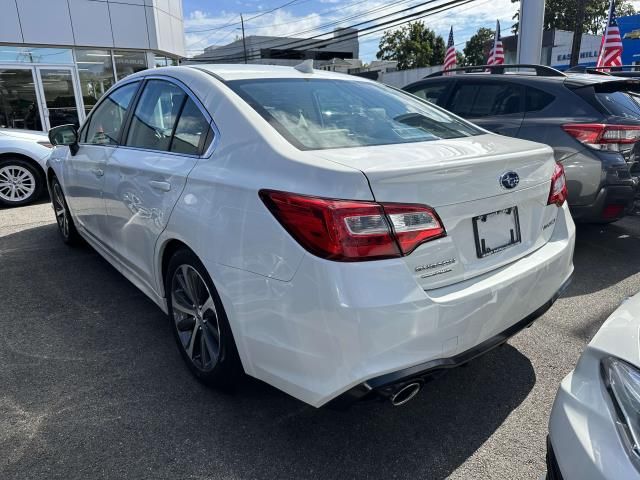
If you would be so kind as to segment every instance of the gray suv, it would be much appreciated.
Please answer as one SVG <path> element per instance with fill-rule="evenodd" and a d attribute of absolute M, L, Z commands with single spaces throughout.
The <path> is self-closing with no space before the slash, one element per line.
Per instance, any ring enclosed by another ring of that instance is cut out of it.
<path fill-rule="evenodd" d="M 495 67 L 485 66 L 457 69 L 456 74 L 445 76 L 438 73 L 404 87 L 406 91 L 446 109 L 490 131 L 500 134 L 545 143 L 554 149 L 556 160 L 564 165 L 569 191 L 569 205 L 575 220 L 585 222 L 609 222 L 619 219 L 632 208 L 640 173 L 640 146 L 640 81 L 604 75 L 566 74 L 545 66 L 506 65 Z M 505 73 L 512 68 L 518 68 L 517 73 Z M 526 69 L 532 69 L 535 74 L 527 73 Z"/>

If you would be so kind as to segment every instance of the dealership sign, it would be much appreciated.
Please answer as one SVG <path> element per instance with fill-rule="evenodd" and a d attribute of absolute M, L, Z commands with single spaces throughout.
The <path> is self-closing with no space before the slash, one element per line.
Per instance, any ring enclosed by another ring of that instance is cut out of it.
<path fill-rule="evenodd" d="M 570 62 L 573 36 L 572 32 L 560 30 L 555 30 L 554 43 L 551 53 L 551 66 L 558 67 L 568 66 Z M 582 37 L 580 53 L 579 54 L 579 63 L 588 65 L 597 63 L 601 41 L 601 35 L 594 35 L 584 34 Z"/>

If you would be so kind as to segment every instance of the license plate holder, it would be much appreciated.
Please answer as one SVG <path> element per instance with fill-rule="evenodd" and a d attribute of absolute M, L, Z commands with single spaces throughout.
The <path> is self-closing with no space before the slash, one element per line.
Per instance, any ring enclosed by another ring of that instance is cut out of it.
<path fill-rule="evenodd" d="M 473 218 L 473 227 L 477 254 L 478 258 L 483 258 L 500 252 L 521 242 L 521 235 L 519 222 L 518 209 L 514 206 L 489 213 L 477 216 Z"/>

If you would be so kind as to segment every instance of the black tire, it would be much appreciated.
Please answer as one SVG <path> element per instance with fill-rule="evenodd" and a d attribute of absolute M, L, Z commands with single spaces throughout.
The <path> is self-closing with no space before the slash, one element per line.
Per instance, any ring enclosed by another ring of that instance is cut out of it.
<path fill-rule="evenodd" d="M 42 172 L 39 167 L 32 162 L 19 158 L 4 158 L 0 160 L 0 183 L 5 183 L 4 188 L 0 187 L 0 205 L 8 207 L 17 207 L 29 204 L 37 200 L 42 195 L 44 184 L 44 177 Z M 9 184 L 10 180 L 17 180 L 20 187 L 18 190 L 12 190 Z M 9 197 L 16 195 L 16 200 Z"/>
<path fill-rule="evenodd" d="M 243 371 L 232 332 L 225 312 L 216 289 L 204 266 L 194 253 L 185 248 L 175 252 L 169 261 L 165 279 L 165 289 L 171 327 L 179 349 L 184 360 L 191 371 L 198 379 L 209 386 L 226 389 L 235 386 Z M 192 296 L 196 297 L 197 308 L 193 308 L 194 316 L 177 308 L 185 306 L 188 308 L 193 306 Z M 189 286 L 187 290 L 184 281 L 187 274 Z M 196 293 L 192 295 L 188 293 L 189 288 Z M 204 282 L 206 289 L 202 288 L 200 281 Z M 217 342 L 217 354 L 213 344 Z M 189 354 L 189 343 L 192 347 Z M 219 334 L 215 334 L 216 326 Z M 217 356 L 214 363 L 213 356 Z M 212 304 L 206 300 L 212 300 Z"/>
<path fill-rule="evenodd" d="M 53 176 L 51 180 L 52 203 L 58 229 L 64 243 L 71 246 L 81 245 L 83 241 L 76 228 L 68 207 L 62 188 L 57 177 Z"/>

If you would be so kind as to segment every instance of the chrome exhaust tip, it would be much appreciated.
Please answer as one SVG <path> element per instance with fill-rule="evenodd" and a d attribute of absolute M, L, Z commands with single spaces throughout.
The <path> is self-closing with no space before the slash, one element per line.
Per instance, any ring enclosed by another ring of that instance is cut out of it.
<path fill-rule="evenodd" d="M 419 382 L 411 382 L 401 388 L 393 394 L 390 398 L 391 404 L 396 407 L 401 406 L 412 400 L 420 391 L 423 385 Z"/>

